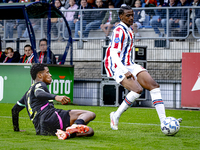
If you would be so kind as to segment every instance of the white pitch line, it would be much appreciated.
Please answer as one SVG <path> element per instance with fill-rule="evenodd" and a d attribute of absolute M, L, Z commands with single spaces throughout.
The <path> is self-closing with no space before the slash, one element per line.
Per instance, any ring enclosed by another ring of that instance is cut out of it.
<path fill-rule="evenodd" d="M 149 126 L 161 126 L 159 124 L 155 124 L 141 123 L 130 123 L 124 122 L 120 122 L 120 124 L 125 124 L 138 125 L 142 125 L 146 126 L 144 125 Z M 200 127 L 190 126 L 182 126 L 181 124 L 181 127 L 188 128 L 200 128 Z M 111 123 L 109 122 L 105 122 L 97 121 L 93 121 L 91 122 L 102 123 Z"/>
<path fill-rule="evenodd" d="M 161 126 L 159 124 L 155 124 L 141 123 L 134 123 L 120 122 L 120 124 L 124 124 L 137 125 L 152 126 Z M 200 127 L 199 127 L 195 126 L 197 127 L 193 126 L 182 126 L 181 124 L 181 127 L 188 128 L 200 128 Z M 110 124 L 110 122 L 95 121 L 91 121 L 97 123 L 103 123 Z M 0 116 L 0 118 L 13 118 L 10 116 Z M 27 117 L 19 117 L 19 119 L 26 119 L 31 120 Z"/>

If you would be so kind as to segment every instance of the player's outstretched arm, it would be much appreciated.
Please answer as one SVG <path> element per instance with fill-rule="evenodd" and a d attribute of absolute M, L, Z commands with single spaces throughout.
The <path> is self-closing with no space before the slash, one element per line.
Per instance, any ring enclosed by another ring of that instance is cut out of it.
<path fill-rule="evenodd" d="M 65 96 L 62 96 L 56 95 L 55 100 L 62 103 L 64 105 L 70 102 L 71 101 L 69 97 Z"/>
<path fill-rule="evenodd" d="M 25 108 L 24 106 L 20 106 L 16 103 L 12 109 L 12 117 L 13 127 L 14 131 L 20 131 L 19 128 L 19 122 L 18 124 L 19 116 L 19 112 Z"/>

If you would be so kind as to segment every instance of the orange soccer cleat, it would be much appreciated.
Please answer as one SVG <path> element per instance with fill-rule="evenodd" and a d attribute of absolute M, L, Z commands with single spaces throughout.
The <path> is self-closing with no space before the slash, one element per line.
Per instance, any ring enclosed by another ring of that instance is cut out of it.
<path fill-rule="evenodd" d="M 79 133 L 87 133 L 89 131 L 89 127 L 85 125 L 77 125 L 75 124 L 71 126 L 66 128 L 66 132 L 70 133 L 68 134 Z"/>

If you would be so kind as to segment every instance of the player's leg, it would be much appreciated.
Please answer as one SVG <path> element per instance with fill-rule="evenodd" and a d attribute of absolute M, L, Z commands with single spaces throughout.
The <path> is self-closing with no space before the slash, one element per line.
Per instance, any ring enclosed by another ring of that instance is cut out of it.
<path fill-rule="evenodd" d="M 143 71 L 139 73 L 138 72 L 137 79 L 138 81 L 142 87 L 150 91 L 150 96 L 151 94 L 152 101 L 155 107 L 161 123 L 166 117 L 164 104 L 162 99 L 161 92 L 159 86 L 159 85 L 150 75 L 147 71 Z"/>
<path fill-rule="evenodd" d="M 70 123 L 71 127 L 68 127 L 66 130 L 66 131 L 71 132 L 76 132 L 76 136 L 92 136 L 94 133 L 93 129 L 90 127 L 86 126 L 90 121 L 94 120 L 96 116 L 95 113 L 91 112 L 92 111 L 80 110 L 72 110 L 69 112 L 70 118 Z"/>
<path fill-rule="evenodd" d="M 96 117 L 95 113 L 91 112 L 92 111 L 80 110 L 70 110 L 69 113 L 69 119 L 65 124 L 71 125 L 65 129 L 65 131 L 61 130 L 63 129 L 58 129 L 56 134 L 58 138 L 58 139 L 65 140 L 67 138 L 69 138 L 79 136 L 93 136 L 94 134 L 94 132 L 92 128 L 85 125 L 87 124 Z"/>
<path fill-rule="evenodd" d="M 140 95 L 140 94 L 142 91 L 143 90 L 139 83 L 138 83 L 136 79 L 131 78 L 127 79 L 126 76 L 122 81 L 121 83 L 123 87 L 124 87 L 130 91 L 127 95 L 124 100 L 119 107 L 116 112 L 111 112 L 110 117 L 111 121 L 111 125 L 110 123 L 112 129 L 114 130 L 118 130 L 118 123 L 119 119 L 123 112 L 127 110 L 131 105 Z"/>
<path fill-rule="evenodd" d="M 90 121 L 94 120 L 96 116 L 94 112 L 89 111 L 85 110 L 72 110 L 69 112 L 70 118 L 70 125 L 75 124 L 82 124 L 87 125 Z"/>

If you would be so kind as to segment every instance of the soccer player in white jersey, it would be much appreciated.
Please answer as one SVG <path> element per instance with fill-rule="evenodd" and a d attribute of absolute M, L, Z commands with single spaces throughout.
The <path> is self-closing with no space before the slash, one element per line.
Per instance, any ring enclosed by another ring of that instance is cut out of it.
<path fill-rule="evenodd" d="M 158 84 L 150 75 L 145 68 L 139 65 L 135 64 L 131 58 L 134 42 L 132 29 L 130 27 L 133 23 L 134 16 L 131 7 L 127 6 L 122 6 L 119 11 L 120 22 L 113 31 L 111 40 L 109 46 L 106 51 L 105 62 L 105 67 L 108 77 L 113 77 L 117 83 L 120 83 L 124 87 L 130 91 L 126 96 L 126 97 L 117 110 L 117 111 L 110 113 L 110 117 L 111 121 L 110 125 L 113 130 L 118 130 L 118 125 L 119 119 L 123 112 L 127 110 L 136 99 L 139 98 L 144 88 L 150 91 L 151 97 L 161 123 L 166 117 L 164 104 L 161 96 L 161 92 Z"/>

